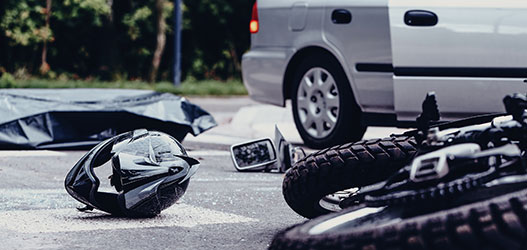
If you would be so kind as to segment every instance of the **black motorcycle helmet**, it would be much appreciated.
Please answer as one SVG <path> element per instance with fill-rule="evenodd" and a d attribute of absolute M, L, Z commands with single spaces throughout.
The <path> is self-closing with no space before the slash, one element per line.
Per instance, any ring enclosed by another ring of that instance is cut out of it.
<path fill-rule="evenodd" d="M 176 202 L 185 192 L 189 183 L 189 178 L 195 173 L 199 166 L 199 162 L 188 156 L 185 150 L 177 140 L 165 133 L 143 129 L 140 129 L 121 134 L 100 143 L 83 156 L 74 166 L 66 176 L 65 185 L 67 192 L 77 200 L 87 205 L 85 209 L 91 209 L 96 208 L 114 215 L 132 217 L 150 217 L 155 216 L 163 210 Z M 112 175 L 110 179 L 111 185 L 115 187 L 118 193 L 98 192 L 100 182 L 93 169 L 100 166 L 111 159 L 112 165 Z"/>

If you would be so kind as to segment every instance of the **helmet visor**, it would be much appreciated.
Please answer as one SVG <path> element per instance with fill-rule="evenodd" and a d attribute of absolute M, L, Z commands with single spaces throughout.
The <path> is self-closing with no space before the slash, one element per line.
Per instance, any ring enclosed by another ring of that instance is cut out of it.
<path fill-rule="evenodd" d="M 87 205 L 107 212 L 114 213 L 116 212 L 113 206 L 107 206 L 98 201 L 102 197 L 97 195 L 97 190 L 100 184 L 99 180 L 92 169 L 102 165 L 110 159 L 112 155 L 111 149 L 115 141 L 123 139 L 123 137 L 127 137 L 130 133 L 128 132 L 106 140 L 100 143 L 93 148 L 80 159 L 68 173 L 65 180 L 65 188 L 70 195 L 79 201 Z"/>

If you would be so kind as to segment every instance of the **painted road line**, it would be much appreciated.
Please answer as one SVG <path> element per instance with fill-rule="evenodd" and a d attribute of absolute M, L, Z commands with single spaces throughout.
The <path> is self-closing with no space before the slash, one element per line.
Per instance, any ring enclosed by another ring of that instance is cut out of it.
<path fill-rule="evenodd" d="M 198 157 L 215 156 L 230 156 L 230 152 L 229 151 L 211 150 L 201 150 L 197 151 L 188 151 L 189 156 L 194 157 Z"/>
<path fill-rule="evenodd" d="M 0 151 L 0 157 L 57 157 L 66 156 L 67 154 L 62 152 L 46 150 L 4 150 Z"/>
<path fill-rule="evenodd" d="M 54 209 L 73 208 L 79 204 L 76 200 L 72 199 L 67 193 L 65 189 L 0 189 L 0 211 L 26 209 Z"/>
<path fill-rule="evenodd" d="M 241 223 L 258 222 L 256 219 L 194 206 L 183 204 L 176 204 L 165 210 L 158 216 L 153 218 L 133 219 L 112 217 L 103 213 L 89 213 L 79 212 L 74 209 L 25 210 L 6 211 L 0 212 L 0 228 L 25 233 L 47 233 L 88 231 L 97 230 L 110 230 L 140 228 L 167 227 L 183 227 L 190 228 L 200 225 Z"/>
<path fill-rule="evenodd" d="M 231 136 L 217 135 L 200 134 L 200 135 L 196 137 L 192 137 L 190 136 L 186 137 L 184 141 L 190 142 L 201 143 L 207 143 L 225 145 L 230 145 L 239 143 L 244 142 L 249 140 L 251 139 L 235 137 Z"/>
<path fill-rule="evenodd" d="M 58 157 L 67 156 L 67 153 L 57 151 L 45 150 L 21 150 L 17 151 L 13 150 L 0 150 L 0 157 L 54 157 Z M 230 151 L 212 150 L 199 150 L 197 151 L 188 151 L 189 156 L 230 156 Z"/>
<path fill-rule="evenodd" d="M 54 157 L 58 157 L 67 156 L 67 153 L 57 151 L 43 150 L 22 150 L 18 151 L 12 150 L 0 150 L 0 157 Z M 188 151 L 189 156 L 230 156 L 230 151 L 212 150 L 200 150 L 198 151 Z"/>

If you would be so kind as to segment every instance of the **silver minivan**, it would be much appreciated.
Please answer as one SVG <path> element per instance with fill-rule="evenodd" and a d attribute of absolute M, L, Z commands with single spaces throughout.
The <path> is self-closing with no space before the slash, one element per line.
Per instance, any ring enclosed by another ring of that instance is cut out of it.
<path fill-rule="evenodd" d="M 307 146 L 318 148 L 361 138 L 367 125 L 407 126 L 411 124 L 420 112 L 422 101 L 428 91 L 435 91 L 443 120 L 450 120 L 478 114 L 504 111 L 500 100 L 507 94 L 517 92 L 526 93 L 527 75 L 527 0 L 465 0 L 301 0 L 297 1 L 277 0 L 258 0 L 254 5 L 251 23 L 251 49 L 243 55 L 242 68 L 244 83 L 253 99 L 261 102 L 284 106 L 287 99 L 291 99 L 294 119 L 298 130 Z"/>

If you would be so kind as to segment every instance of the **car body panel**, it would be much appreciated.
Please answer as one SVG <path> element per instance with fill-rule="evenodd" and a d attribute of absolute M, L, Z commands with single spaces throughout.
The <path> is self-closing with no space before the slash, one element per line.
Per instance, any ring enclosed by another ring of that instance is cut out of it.
<path fill-rule="evenodd" d="M 525 92 L 524 85 L 518 86 L 518 79 L 488 78 L 443 77 L 405 77 L 395 76 L 394 80 L 395 84 L 394 94 L 396 99 L 395 106 L 397 110 L 397 120 L 402 121 L 414 121 L 421 111 L 421 105 L 427 92 L 435 91 L 442 120 L 452 120 L 464 118 L 472 115 L 500 112 L 505 112 L 502 102 L 505 95 L 517 92 L 523 88 L 523 92 Z"/>
<path fill-rule="evenodd" d="M 527 2 L 522 0 L 489 0 L 485 1 L 465 0 L 395 0 L 390 2 L 391 41 L 393 50 L 395 111 L 399 120 L 413 120 L 420 112 L 420 104 L 425 94 L 430 91 L 436 91 L 443 118 L 452 119 L 475 114 L 505 111 L 500 100 L 507 94 L 526 91 L 524 79 L 518 72 L 527 66 Z M 404 14 L 411 10 L 424 10 L 436 13 L 439 22 L 433 26 L 409 26 L 404 23 Z M 527 77 L 527 69 L 523 75 Z"/>
<path fill-rule="evenodd" d="M 258 11 L 260 26 L 260 32 L 251 35 L 251 50 L 242 56 L 242 74 L 244 83 L 252 99 L 266 103 L 285 106 L 285 100 L 283 92 L 284 75 L 288 65 L 295 53 L 306 47 L 318 46 L 327 47 L 322 36 L 322 21 L 324 2 L 316 0 L 299 1 L 295 2 L 274 0 L 258 1 Z M 268 27 L 276 27 L 271 29 Z"/>
<path fill-rule="evenodd" d="M 258 0 L 258 9 L 260 32 L 251 35 L 251 50 L 242 57 L 243 79 L 251 97 L 258 101 L 284 106 L 285 102 L 284 89 L 286 72 L 294 57 L 306 48 L 317 47 L 325 50 L 338 60 L 349 80 L 354 95 L 361 110 L 366 113 L 396 115 L 399 121 L 413 121 L 420 111 L 423 98 L 428 91 L 436 91 L 443 120 L 449 120 L 484 113 L 503 111 L 500 99 L 505 95 L 515 92 L 526 92 L 524 81 L 527 77 L 518 72 L 527 67 L 527 2 L 523 0 L 489 0 L 485 1 L 469 0 L 309 0 L 300 1 Z M 402 69 L 424 68 L 439 70 L 445 68 L 492 69 L 499 73 L 500 68 L 511 69 L 518 75 L 503 77 L 499 76 L 413 75 Z M 404 14 L 409 10 L 428 10 L 438 14 L 438 25 L 431 27 L 412 27 L 404 24 Z M 343 9 L 352 13 L 352 19 L 350 24 L 335 24 L 330 20 L 334 9 Z"/>
<path fill-rule="evenodd" d="M 288 60 L 294 52 L 293 48 L 281 47 L 275 47 L 273 48 L 267 48 L 253 49 L 243 55 L 242 60 L 242 76 L 247 90 L 252 99 L 265 103 L 283 106 L 285 101 L 282 90 L 283 79 Z"/>
<path fill-rule="evenodd" d="M 391 72 L 377 72 L 357 70 L 357 64 L 378 64 L 391 65 L 392 61 L 391 54 L 390 31 L 388 13 L 388 0 L 357 0 L 353 1 L 345 0 L 330 0 L 326 2 L 323 32 L 326 42 L 330 45 L 342 55 L 341 59 L 343 67 L 349 76 L 350 83 L 356 99 L 363 112 L 393 112 L 393 85 Z M 342 9 L 349 11 L 353 17 L 350 24 L 334 24 L 331 19 L 333 10 Z"/>
<path fill-rule="evenodd" d="M 293 47 L 299 50 L 299 47 L 295 46 L 298 40 L 301 40 L 300 36 L 307 32 L 313 31 L 317 34 L 313 39 L 320 37 L 321 31 L 322 19 L 324 1 L 316 0 L 293 1 L 273 0 L 260 0 L 257 5 L 259 21 L 260 32 L 251 35 L 251 49 L 257 49 L 260 47 Z"/>

